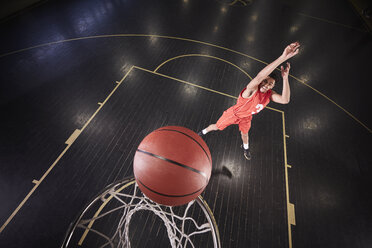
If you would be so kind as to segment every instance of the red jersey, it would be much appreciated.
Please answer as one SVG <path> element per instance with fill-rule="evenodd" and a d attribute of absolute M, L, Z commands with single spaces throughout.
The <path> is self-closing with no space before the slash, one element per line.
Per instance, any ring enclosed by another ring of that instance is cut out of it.
<path fill-rule="evenodd" d="M 270 99 L 272 92 L 273 91 L 269 90 L 264 93 L 262 93 L 258 88 L 257 90 L 253 95 L 248 98 L 244 98 L 243 99 L 242 94 L 245 90 L 246 89 L 243 89 L 240 94 L 237 101 L 237 104 L 231 107 L 233 110 L 234 115 L 238 117 L 239 118 L 243 118 L 250 117 L 254 114 L 256 114 L 262 110 L 270 101 Z"/>

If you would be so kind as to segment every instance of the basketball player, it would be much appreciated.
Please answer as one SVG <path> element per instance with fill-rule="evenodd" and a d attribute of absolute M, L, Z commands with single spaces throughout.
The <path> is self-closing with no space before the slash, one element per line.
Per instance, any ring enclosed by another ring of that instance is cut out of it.
<path fill-rule="evenodd" d="M 288 78 L 290 68 L 290 64 L 287 62 L 286 67 L 281 66 L 281 75 L 283 79 L 283 86 L 282 93 L 279 94 L 272 90 L 276 81 L 278 81 L 276 74 L 273 73 L 276 67 L 297 54 L 298 54 L 300 45 L 299 42 L 294 42 L 286 47 L 283 52 L 282 55 L 259 72 L 256 77 L 251 80 L 246 87 L 241 91 L 236 104 L 225 111 L 215 124 L 212 124 L 198 133 L 201 137 L 211 131 L 223 130 L 228 126 L 234 124 L 238 124 L 243 144 L 244 157 L 248 160 L 252 159 L 249 149 L 249 140 L 248 133 L 251 126 L 252 115 L 260 112 L 271 100 L 277 103 L 286 104 L 290 102 L 290 90 Z"/>

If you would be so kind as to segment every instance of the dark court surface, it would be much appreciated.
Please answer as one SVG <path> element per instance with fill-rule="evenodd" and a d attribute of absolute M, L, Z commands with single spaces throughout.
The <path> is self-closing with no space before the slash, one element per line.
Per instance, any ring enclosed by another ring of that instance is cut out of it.
<path fill-rule="evenodd" d="M 212 176 L 203 196 L 211 209 L 218 225 L 222 247 L 372 247 L 372 183 L 370 95 L 369 84 L 371 80 L 369 59 L 372 53 L 371 35 L 362 20 L 349 2 L 329 1 L 226 1 L 222 0 L 132 1 L 46 1 L 0 23 L 0 110 L 2 116 L 0 126 L 0 247 L 60 247 L 70 224 L 90 200 L 109 184 L 133 175 L 132 164 L 135 148 L 150 131 L 166 125 L 181 125 L 197 131 L 216 121 L 223 111 L 234 104 L 239 93 L 264 66 L 278 57 L 287 44 L 296 40 L 302 44 L 300 53 L 290 60 L 292 68 L 290 72 L 291 100 L 288 105 L 270 103 L 267 108 L 254 117 L 250 131 L 251 161 L 245 161 L 240 147 L 241 141 L 237 126 L 232 126 L 221 132 L 211 133 L 204 137 L 211 151 L 213 162 Z M 281 81 L 273 90 L 281 92 Z"/>

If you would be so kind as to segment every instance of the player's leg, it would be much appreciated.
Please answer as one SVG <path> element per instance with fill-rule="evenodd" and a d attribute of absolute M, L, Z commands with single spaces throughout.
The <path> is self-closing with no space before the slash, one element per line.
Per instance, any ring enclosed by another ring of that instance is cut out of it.
<path fill-rule="evenodd" d="M 249 149 L 249 135 L 248 135 L 251 125 L 251 119 L 253 118 L 244 118 L 246 119 L 242 119 L 239 124 L 239 129 L 241 132 L 241 136 L 243 144 L 242 143 L 243 153 L 244 157 L 248 160 L 252 159 L 251 158 L 251 155 Z"/>
<path fill-rule="evenodd" d="M 245 133 L 241 132 L 241 136 L 243 143 L 242 148 L 243 146 L 243 154 L 246 159 L 249 160 L 251 159 L 251 155 L 249 149 L 249 137 L 248 133 Z"/>
<path fill-rule="evenodd" d="M 197 132 L 199 133 L 197 134 L 201 136 L 206 134 L 211 131 L 215 131 L 219 130 L 216 124 L 210 124 L 208 127 L 199 132 Z"/>
<path fill-rule="evenodd" d="M 205 129 L 206 132 L 203 134 L 205 134 L 211 131 L 215 131 L 219 130 L 216 124 L 212 124 L 210 125 L 206 128 Z"/>
<path fill-rule="evenodd" d="M 199 132 L 198 131 L 198 135 L 202 136 L 206 134 L 211 131 L 215 131 L 219 130 L 221 131 L 231 124 L 237 124 L 236 122 L 238 118 L 234 115 L 232 110 L 229 109 L 225 111 L 215 124 L 212 124 L 210 125 L 206 128 Z"/>
<path fill-rule="evenodd" d="M 243 143 L 244 148 L 247 149 L 249 148 L 249 137 L 248 133 L 245 133 L 241 132 L 241 136 Z"/>

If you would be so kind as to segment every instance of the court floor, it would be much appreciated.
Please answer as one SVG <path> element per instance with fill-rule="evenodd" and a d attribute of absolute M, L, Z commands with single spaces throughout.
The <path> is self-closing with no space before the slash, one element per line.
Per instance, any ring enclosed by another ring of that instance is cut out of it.
<path fill-rule="evenodd" d="M 133 176 L 132 163 L 137 146 L 146 135 L 159 127 L 171 125 L 183 126 L 198 131 L 217 120 L 225 109 L 234 105 L 240 92 L 261 69 L 280 55 L 286 45 L 297 40 L 302 44 L 300 53 L 292 59 L 290 75 L 291 101 L 286 105 L 273 103 L 253 118 L 250 139 L 252 160 L 246 161 L 242 155 L 240 134 L 237 126 L 231 126 L 222 132 L 213 132 L 203 137 L 211 151 L 213 163 L 212 177 L 202 196 L 212 212 L 218 227 L 222 247 L 369 247 L 372 233 L 371 170 L 371 124 L 368 85 L 370 80 L 368 60 L 372 50 L 371 34 L 351 3 L 334 1 L 245 1 L 189 0 L 153 2 L 145 0 L 135 1 L 50 1 L 42 3 L 0 23 L 2 36 L 0 50 L 0 106 L 1 110 L 0 159 L 0 247 L 60 247 L 70 225 L 90 200 L 110 184 Z M 283 85 L 280 81 L 273 89 L 280 93 Z M 151 217 L 145 217 L 144 225 L 153 225 Z M 145 242 L 145 247 L 158 247 L 156 242 Z M 155 236 L 166 233 L 160 226 Z"/>

